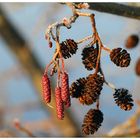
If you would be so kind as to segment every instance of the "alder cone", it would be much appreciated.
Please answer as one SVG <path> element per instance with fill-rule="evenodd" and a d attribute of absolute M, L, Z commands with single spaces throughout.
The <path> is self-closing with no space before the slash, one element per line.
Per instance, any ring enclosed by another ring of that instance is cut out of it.
<path fill-rule="evenodd" d="M 70 56 L 74 54 L 75 54 L 78 48 L 78 46 L 76 42 L 72 39 L 66 39 L 66 41 L 62 41 L 64 42 L 60 43 L 60 47 L 62 55 L 65 59 L 72 57 Z"/>
<path fill-rule="evenodd" d="M 93 70 L 96 66 L 97 59 L 98 55 L 98 49 L 96 48 L 93 47 L 95 46 L 92 46 L 84 48 L 82 54 L 81 53 L 82 57 L 82 62 L 87 70 Z"/>
<path fill-rule="evenodd" d="M 84 104 L 89 105 L 93 104 L 99 97 L 101 93 L 102 87 L 104 82 L 104 78 L 98 74 L 90 74 L 87 78 L 87 83 L 86 81 L 83 93 L 79 98 L 80 103 Z"/>
<path fill-rule="evenodd" d="M 103 121 L 103 114 L 100 110 L 96 109 L 90 109 L 85 116 L 83 122 L 82 127 L 82 131 L 84 135 L 88 135 L 93 134 L 98 130 L 101 125 L 101 124 Z"/>
<path fill-rule="evenodd" d="M 50 82 L 49 78 L 47 74 L 44 74 L 42 77 L 42 91 L 43 95 L 41 96 L 43 96 L 43 100 L 47 103 L 49 103 L 51 100 L 51 91 Z"/>
<path fill-rule="evenodd" d="M 128 67 L 130 63 L 131 60 L 130 55 L 125 49 L 120 48 L 116 48 L 112 50 L 110 54 L 110 58 L 112 62 L 118 66 L 123 67 Z"/>
<path fill-rule="evenodd" d="M 65 71 L 62 75 L 61 89 L 61 95 L 62 99 L 66 106 L 66 107 L 70 107 L 71 105 L 70 97 L 69 86 L 69 80 L 68 75 Z"/>
<path fill-rule="evenodd" d="M 135 73 L 139 76 L 140 76 L 140 58 L 139 58 L 136 63 L 135 69 Z"/>
<path fill-rule="evenodd" d="M 73 82 L 71 85 L 70 90 L 70 94 L 72 97 L 73 98 L 78 98 L 82 95 L 84 88 L 84 86 L 87 80 L 84 78 L 80 78 L 75 81 L 77 82 Z"/>
<path fill-rule="evenodd" d="M 125 44 L 126 48 L 130 49 L 136 47 L 139 41 L 139 39 L 138 35 L 132 34 L 134 35 L 130 35 L 127 39 Z"/>
<path fill-rule="evenodd" d="M 62 120 L 64 117 L 64 106 L 61 96 L 61 88 L 60 87 L 56 87 L 55 89 L 55 93 L 56 107 L 57 115 L 58 119 Z"/>
<path fill-rule="evenodd" d="M 121 88 L 119 89 L 115 89 L 115 93 L 113 94 L 116 104 L 122 109 L 126 111 L 127 111 L 131 110 L 133 106 L 133 101 L 131 93 L 130 95 L 127 89 Z"/>

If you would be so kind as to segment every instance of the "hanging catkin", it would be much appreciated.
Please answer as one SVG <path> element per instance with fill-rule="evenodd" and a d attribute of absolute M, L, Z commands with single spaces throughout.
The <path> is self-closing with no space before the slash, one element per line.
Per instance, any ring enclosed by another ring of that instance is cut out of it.
<path fill-rule="evenodd" d="M 47 103 L 49 103 L 51 100 L 51 93 L 50 82 L 49 78 L 47 74 L 44 74 L 42 78 L 42 84 L 43 96 L 43 100 Z"/>
<path fill-rule="evenodd" d="M 61 96 L 61 88 L 60 87 L 56 87 L 55 89 L 55 93 L 56 107 L 57 115 L 58 119 L 62 120 L 64 117 L 64 109 L 63 102 Z"/>
<path fill-rule="evenodd" d="M 61 95 L 62 99 L 66 106 L 66 107 L 70 107 L 71 104 L 70 99 L 69 85 L 69 80 L 68 75 L 65 71 L 62 75 L 62 79 L 61 83 L 62 81 L 61 86 Z"/>

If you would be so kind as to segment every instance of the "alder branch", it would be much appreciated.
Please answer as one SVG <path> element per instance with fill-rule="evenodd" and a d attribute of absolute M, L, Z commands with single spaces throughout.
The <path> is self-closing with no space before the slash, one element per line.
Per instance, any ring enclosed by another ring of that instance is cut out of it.
<path fill-rule="evenodd" d="M 126 17 L 131 18 L 137 19 L 140 20 L 140 9 L 139 7 L 124 5 L 125 4 L 111 3 L 88 3 L 90 7 L 89 8 L 90 10 L 94 10 L 102 12 L 107 12 L 105 13 L 113 14 Z"/>
<path fill-rule="evenodd" d="M 138 7 L 125 5 L 121 4 L 113 3 L 89 3 L 90 6 L 89 9 L 94 10 L 101 11 L 99 12 L 104 12 L 112 14 L 114 14 L 127 17 L 131 18 L 140 19 L 140 8 Z"/>

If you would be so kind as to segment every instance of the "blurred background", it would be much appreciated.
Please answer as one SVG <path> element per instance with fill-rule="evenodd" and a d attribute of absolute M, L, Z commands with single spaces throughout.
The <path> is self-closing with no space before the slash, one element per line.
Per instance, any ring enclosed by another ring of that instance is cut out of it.
<path fill-rule="evenodd" d="M 90 106 L 82 106 L 77 99 L 72 99 L 72 106 L 65 112 L 66 116 L 63 121 L 57 120 L 55 106 L 53 102 L 50 104 L 55 108 L 51 108 L 43 104 L 41 96 L 41 77 L 46 66 L 50 61 L 55 49 L 55 45 L 51 50 L 48 46 L 48 43 L 45 39 L 44 35 L 48 25 L 61 20 L 65 17 L 70 17 L 72 13 L 68 7 L 59 3 L 0 3 L 0 79 L 0 137 L 8 136 L 11 137 L 27 137 L 31 136 L 42 137 L 71 137 L 82 136 L 81 130 L 81 126 L 84 116 L 90 108 L 94 108 L 94 105 Z M 95 18 L 98 31 L 104 45 L 108 46 L 110 48 L 120 47 L 125 48 L 124 44 L 127 37 L 132 34 L 136 34 L 140 35 L 140 20 L 133 19 L 95 11 L 87 10 L 86 12 L 95 13 Z M 114 102 L 112 90 L 105 85 L 102 91 L 100 104 L 102 112 L 104 113 L 104 120 L 102 126 L 94 136 L 94 137 L 111 136 L 115 136 L 114 132 L 118 132 L 117 128 L 113 131 L 114 127 L 118 127 L 123 133 L 126 129 L 123 125 L 125 122 L 132 129 L 131 124 L 134 125 L 130 120 L 137 123 L 134 126 L 138 131 L 139 121 L 136 120 L 139 118 L 139 106 L 136 102 L 132 110 L 127 112 L 120 109 Z M 138 44 L 137 48 L 128 51 L 131 55 L 132 60 L 131 65 L 127 68 L 119 68 L 111 62 L 108 53 L 103 52 L 101 61 L 103 70 L 107 80 L 112 83 L 118 88 L 126 88 L 130 90 L 135 101 L 140 99 L 140 79 L 136 75 L 134 70 L 136 61 L 140 55 L 140 44 Z M 81 16 L 73 25 L 71 29 L 61 28 L 61 42 L 68 38 L 78 40 L 92 34 L 90 19 Z M 78 53 L 71 58 L 66 60 L 66 68 L 69 74 L 70 80 L 70 84 L 77 79 L 81 77 L 87 76 L 90 72 L 85 69 L 82 63 L 81 53 L 84 46 L 83 44 L 79 46 Z M 55 84 L 55 77 L 52 77 L 51 81 Z M 16 125 L 21 125 L 22 129 L 18 129 Z M 135 5 L 139 5 L 139 3 L 132 3 Z"/>

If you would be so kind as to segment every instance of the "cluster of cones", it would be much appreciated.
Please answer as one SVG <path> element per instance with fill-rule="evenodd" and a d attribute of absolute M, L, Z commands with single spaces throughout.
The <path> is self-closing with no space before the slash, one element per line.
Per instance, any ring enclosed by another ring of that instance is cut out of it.
<path fill-rule="evenodd" d="M 98 74 L 91 74 L 85 78 L 81 78 L 72 83 L 70 89 L 70 95 L 74 98 L 78 98 L 81 104 L 91 105 L 92 104 L 98 99 L 100 94 L 101 94 L 102 87 L 104 82 L 104 80 L 102 76 Z"/>
<path fill-rule="evenodd" d="M 100 74 L 96 73 L 98 74 L 91 74 L 86 77 L 80 78 L 71 84 L 70 89 L 70 93 L 71 97 L 79 99 L 79 102 L 84 105 L 90 105 L 94 103 L 99 99 L 104 82 L 104 77 Z M 82 131 L 85 135 L 94 134 L 98 129 L 100 127 L 103 120 L 103 113 L 98 109 L 90 109 L 86 115 L 83 121 L 82 127 Z M 84 65 L 87 70 L 92 70 L 96 68 L 96 65 L 98 54 L 99 47 L 97 42 L 96 44 L 96 47 L 92 46 L 85 47 L 82 52 L 82 61 Z M 115 102 L 120 108 L 127 111 L 132 109 L 133 103 L 132 104 L 133 100 L 131 94 L 129 94 L 127 89 L 122 89 L 124 88 L 120 89 L 115 89 L 115 93 L 113 94 Z M 120 48 L 116 48 L 110 51 L 110 58 L 113 63 L 120 67 L 128 67 L 130 63 L 131 60 L 130 55 L 125 49 Z M 100 72 L 100 68 L 99 66 L 99 70 Z"/>
<path fill-rule="evenodd" d="M 100 65 L 98 71 L 99 72 L 92 74 L 90 74 L 86 77 L 80 78 L 71 84 L 70 89 L 69 87 L 68 76 L 66 72 L 62 73 L 61 78 L 61 86 L 57 86 L 55 90 L 55 94 L 56 104 L 57 115 L 59 119 L 63 119 L 64 117 L 64 104 L 66 107 L 70 107 L 70 94 L 72 98 L 77 98 L 81 104 L 86 105 L 91 105 L 99 100 L 100 95 L 103 87 L 103 85 L 105 82 L 104 76 L 102 75 Z M 90 109 L 85 116 L 83 122 L 82 127 L 82 131 L 84 135 L 94 134 L 98 129 L 103 121 L 103 113 L 97 108 L 95 109 Z M 98 55 L 99 47 L 97 42 L 95 48 L 92 44 L 92 46 L 85 47 L 82 52 L 82 61 L 84 65 L 87 70 L 91 70 L 96 69 L 96 64 Z M 132 109 L 133 104 L 133 100 L 127 89 L 119 88 L 121 89 L 115 89 L 115 93 L 113 95 L 116 104 L 122 109 L 127 111 Z M 123 67 L 128 67 L 130 63 L 131 60 L 130 55 L 125 49 L 119 48 L 115 48 L 110 51 L 110 59 L 116 66 Z M 67 39 L 60 44 L 60 48 L 62 55 L 62 57 L 66 59 L 71 57 L 74 54 L 76 54 L 78 47 L 77 43 L 73 40 L 71 39 Z M 43 97 L 46 103 L 49 103 L 51 100 L 51 95 L 50 82 L 48 77 L 46 73 L 42 79 L 43 93 Z"/>
<path fill-rule="evenodd" d="M 82 130 L 83 134 L 88 135 L 93 134 L 98 130 L 101 125 L 103 121 L 103 113 L 98 109 L 90 109 L 85 116 L 83 122 L 82 126 Z M 120 89 L 115 89 L 115 93 L 113 94 L 115 101 L 118 106 L 120 106 L 121 109 L 128 111 L 132 109 L 133 103 L 132 95 L 130 94 L 129 93 L 127 89 L 122 88 Z"/>

